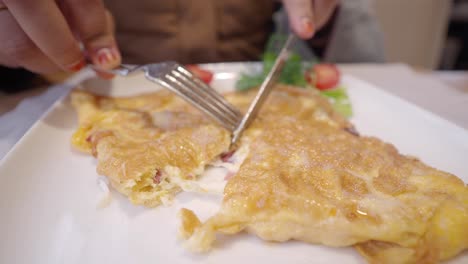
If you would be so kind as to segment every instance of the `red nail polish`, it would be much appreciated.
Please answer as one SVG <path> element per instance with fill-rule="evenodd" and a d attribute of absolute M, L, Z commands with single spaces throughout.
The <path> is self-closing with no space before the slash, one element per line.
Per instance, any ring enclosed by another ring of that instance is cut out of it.
<path fill-rule="evenodd" d="M 305 16 L 302 20 L 303 30 L 305 34 L 309 35 L 313 34 L 315 30 L 314 25 L 310 18 L 306 17 Z"/>
<path fill-rule="evenodd" d="M 67 67 L 68 70 L 72 72 L 76 72 L 80 70 L 85 67 L 86 64 L 84 60 L 82 58 L 81 60 L 72 64 Z"/>
<path fill-rule="evenodd" d="M 95 53 L 93 61 L 96 65 L 100 66 L 103 68 L 111 68 L 117 65 L 118 63 L 118 56 L 117 51 L 113 48 L 101 48 Z"/>

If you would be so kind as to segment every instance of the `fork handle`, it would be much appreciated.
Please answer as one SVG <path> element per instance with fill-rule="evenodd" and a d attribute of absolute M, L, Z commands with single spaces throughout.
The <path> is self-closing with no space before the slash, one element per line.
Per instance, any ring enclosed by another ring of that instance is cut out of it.
<path fill-rule="evenodd" d="M 107 73 L 123 76 L 126 76 L 132 72 L 137 66 L 129 64 L 121 64 L 118 66 L 112 69 L 103 69 L 93 64 L 88 64 L 88 66 L 94 70 L 95 70 Z"/>

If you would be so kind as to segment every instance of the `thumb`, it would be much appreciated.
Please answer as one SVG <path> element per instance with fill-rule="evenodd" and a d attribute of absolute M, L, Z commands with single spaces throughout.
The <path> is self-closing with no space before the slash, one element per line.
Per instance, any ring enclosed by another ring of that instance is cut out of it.
<path fill-rule="evenodd" d="M 316 30 L 316 26 L 314 23 L 314 16 L 313 11 L 312 0 L 282 0 L 288 16 L 290 26 L 295 33 L 300 37 L 304 39 L 308 39 L 312 37 Z"/>

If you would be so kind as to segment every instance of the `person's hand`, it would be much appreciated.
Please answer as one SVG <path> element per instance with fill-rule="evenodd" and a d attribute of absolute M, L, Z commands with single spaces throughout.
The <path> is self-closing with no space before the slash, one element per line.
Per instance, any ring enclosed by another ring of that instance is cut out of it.
<path fill-rule="evenodd" d="M 85 55 L 97 66 L 104 69 L 109 69 L 119 64 L 121 59 L 113 33 L 113 21 L 111 15 L 105 8 L 101 0 L 0 0 L 0 64 L 9 67 L 22 67 L 37 73 L 52 73 L 60 70 L 77 71 L 85 66 Z M 79 48 L 81 43 L 84 49 Z"/>
<path fill-rule="evenodd" d="M 300 37 L 304 39 L 308 39 L 312 37 L 316 31 L 325 25 L 332 15 L 334 10 L 338 4 L 338 0 L 282 0 L 284 6 L 288 15 L 290 25 L 293 31 Z"/>

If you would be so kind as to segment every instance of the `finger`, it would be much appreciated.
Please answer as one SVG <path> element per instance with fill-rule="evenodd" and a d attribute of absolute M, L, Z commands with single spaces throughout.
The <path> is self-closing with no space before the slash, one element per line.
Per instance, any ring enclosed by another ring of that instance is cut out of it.
<path fill-rule="evenodd" d="M 311 38 L 316 30 L 314 22 L 313 7 L 311 0 L 283 0 L 284 6 L 288 15 L 289 22 L 292 29 L 298 36 L 304 39 Z"/>
<path fill-rule="evenodd" d="M 314 20 L 316 28 L 317 29 L 319 29 L 323 27 L 331 17 L 332 16 L 334 11 L 338 5 L 338 0 L 316 0 L 318 1 L 313 1 L 313 12 L 315 13 Z"/>
<path fill-rule="evenodd" d="M 55 63 L 65 70 L 74 71 L 84 66 L 84 58 L 77 41 L 73 35 L 62 13 L 54 0 L 36 0 L 32 1 L 24 0 L 2 0 L 25 33 L 43 53 L 49 57 Z"/>
<path fill-rule="evenodd" d="M 105 8 L 102 0 L 64 0 L 63 4 L 66 11 L 68 21 L 75 32 L 84 45 L 88 56 L 89 56 L 94 64 L 104 69 L 110 69 L 120 64 L 120 54 L 118 50 L 114 36 L 112 18 L 109 13 Z"/>
<path fill-rule="evenodd" d="M 5 10 L 4 12 L 0 12 L 0 37 L 3 41 L 0 42 L 0 64 L 10 67 L 22 67 L 34 72 L 43 74 L 56 72 L 61 69 L 47 57 L 29 38 L 23 31 L 11 14 Z"/>
<path fill-rule="evenodd" d="M 106 18 L 108 22 L 108 31 L 111 32 L 115 32 L 115 29 L 114 20 L 110 12 L 106 10 Z M 101 71 L 96 69 L 95 71 L 99 77 L 103 78 L 104 79 L 112 79 L 115 75 L 112 74 L 107 71 Z M 119 55 L 119 65 L 121 61 L 120 56 Z"/>
<path fill-rule="evenodd" d="M 113 34 L 115 33 L 115 25 L 114 18 L 109 10 L 106 10 L 106 14 L 107 24 L 107 30 Z"/>

